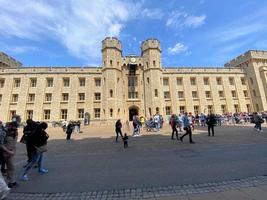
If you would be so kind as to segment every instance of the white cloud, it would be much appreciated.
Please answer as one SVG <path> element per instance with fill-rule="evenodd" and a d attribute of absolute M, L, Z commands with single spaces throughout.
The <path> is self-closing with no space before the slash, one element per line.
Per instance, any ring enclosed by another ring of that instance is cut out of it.
<path fill-rule="evenodd" d="M 0 37 L 14 37 L 31 40 L 39 41 L 43 42 L 47 39 L 52 39 L 57 41 L 64 45 L 72 55 L 87 60 L 100 59 L 101 40 L 107 36 L 119 36 L 126 22 L 137 15 L 139 4 L 135 4 L 129 1 L 125 2 L 121 0 L 93 0 L 89 1 L 85 0 L 76 1 L 72 0 L 68 1 L 42 1 L 28 0 L 12 1 L 0 0 L 1 9 L 0 16 Z"/>
<path fill-rule="evenodd" d="M 177 43 L 174 47 L 169 47 L 168 50 L 169 54 L 173 54 L 171 55 L 185 53 L 187 55 L 191 53 L 187 50 L 189 49 L 188 46 L 185 45 L 181 43 Z"/>
<path fill-rule="evenodd" d="M 164 16 L 164 14 L 161 9 L 151 9 L 145 8 L 142 12 L 141 14 L 145 17 L 153 19 L 162 19 Z"/>
<path fill-rule="evenodd" d="M 166 22 L 166 26 L 170 27 L 181 28 L 196 28 L 201 26 L 205 23 L 206 15 L 201 15 L 197 16 L 191 15 L 185 12 L 177 11 L 173 11 L 171 15 Z"/>

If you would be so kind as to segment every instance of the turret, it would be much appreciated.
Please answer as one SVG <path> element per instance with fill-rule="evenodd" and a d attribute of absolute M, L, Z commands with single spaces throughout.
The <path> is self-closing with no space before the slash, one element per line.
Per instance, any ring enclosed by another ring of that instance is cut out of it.
<path fill-rule="evenodd" d="M 102 42 L 102 57 L 103 62 L 102 64 L 103 68 L 114 68 L 121 69 L 122 48 L 121 42 L 116 38 L 114 37 L 106 37 Z"/>
<path fill-rule="evenodd" d="M 148 39 L 142 43 L 141 48 L 141 52 L 142 50 L 141 56 L 143 57 L 144 61 L 144 69 L 153 68 L 161 68 L 161 53 L 160 42 L 156 39 Z"/>

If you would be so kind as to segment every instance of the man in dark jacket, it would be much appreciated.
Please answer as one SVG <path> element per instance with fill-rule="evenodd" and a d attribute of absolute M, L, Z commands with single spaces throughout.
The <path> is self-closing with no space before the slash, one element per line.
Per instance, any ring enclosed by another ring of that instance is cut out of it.
<path fill-rule="evenodd" d="M 216 124 L 216 116 L 215 115 L 211 113 L 211 114 L 207 116 L 206 122 L 208 126 L 208 136 L 210 136 L 210 129 L 212 132 L 212 136 L 214 136 L 214 127 Z"/>
<path fill-rule="evenodd" d="M 120 135 L 123 139 L 122 130 L 121 132 L 122 125 L 121 121 L 119 118 L 116 122 L 115 126 L 116 138 L 116 143 L 118 140 L 119 133 Z"/>

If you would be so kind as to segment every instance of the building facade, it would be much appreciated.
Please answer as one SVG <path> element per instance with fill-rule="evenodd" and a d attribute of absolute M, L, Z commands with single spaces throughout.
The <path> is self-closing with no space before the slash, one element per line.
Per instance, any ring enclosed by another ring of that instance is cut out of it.
<path fill-rule="evenodd" d="M 24 122 L 29 118 L 40 121 L 83 120 L 86 115 L 90 115 L 91 122 L 98 124 L 112 123 L 119 118 L 124 121 L 131 120 L 133 115 L 149 117 L 157 113 L 161 114 L 165 117 L 173 113 L 181 113 L 186 111 L 194 113 L 215 113 L 263 111 L 267 109 L 267 51 L 249 51 L 225 64 L 224 67 L 210 68 L 184 68 L 180 67 L 170 68 L 163 68 L 161 61 L 161 51 L 160 42 L 156 39 L 148 39 L 141 44 L 141 56 L 134 55 L 122 56 L 122 43 L 116 38 L 107 38 L 102 41 L 102 67 L 22 67 L 20 63 L 2 53 L 0 59 L 0 120 L 7 121 L 15 114 L 19 114 Z"/>

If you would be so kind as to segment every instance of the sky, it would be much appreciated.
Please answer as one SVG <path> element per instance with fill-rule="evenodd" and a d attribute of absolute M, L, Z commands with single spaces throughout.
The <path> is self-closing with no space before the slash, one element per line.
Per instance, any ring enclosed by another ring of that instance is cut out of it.
<path fill-rule="evenodd" d="M 213 67 L 222 66 L 228 61 L 249 50 L 267 50 L 267 0 L 137 0 L 16 0 L 0 0 L 0 51 L 4 52 L 18 60 L 25 66 L 100 66 L 102 61 L 101 48 L 101 41 L 106 37 L 117 37 L 122 43 L 124 57 L 131 54 L 141 55 L 140 46 L 143 41 L 149 38 L 155 38 L 160 41 L 162 52 L 162 63 L 164 67 Z"/>

